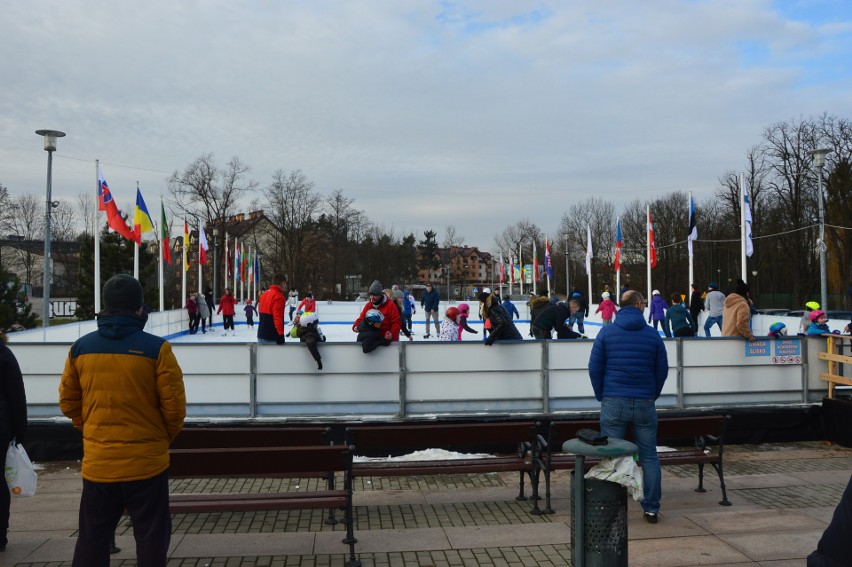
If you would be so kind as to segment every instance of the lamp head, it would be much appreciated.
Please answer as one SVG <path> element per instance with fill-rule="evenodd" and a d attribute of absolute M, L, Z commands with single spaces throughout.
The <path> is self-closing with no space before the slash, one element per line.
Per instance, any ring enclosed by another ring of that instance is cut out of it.
<path fill-rule="evenodd" d="M 812 155 L 814 166 L 821 169 L 825 163 L 825 156 L 833 151 L 831 148 L 814 149 L 809 153 Z"/>
<path fill-rule="evenodd" d="M 35 132 L 35 133 L 44 137 L 44 147 L 45 151 L 51 152 L 56 150 L 56 139 L 62 137 L 66 135 L 65 133 L 57 130 L 42 129 Z"/>

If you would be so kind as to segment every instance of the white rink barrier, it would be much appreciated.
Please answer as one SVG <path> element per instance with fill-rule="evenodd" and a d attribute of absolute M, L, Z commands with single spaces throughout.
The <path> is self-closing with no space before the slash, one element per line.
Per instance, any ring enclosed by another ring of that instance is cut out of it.
<path fill-rule="evenodd" d="M 526 340 L 485 347 L 478 341 L 455 343 L 425 342 L 401 342 L 365 355 L 356 342 L 331 342 L 320 345 L 324 370 L 318 371 L 305 346 L 292 340 L 281 346 L 250 343 L 173 343 L 174 351 L 184 372 L 189 416 L 198 420 L 229 419 L 399 419 L 432 416 L 478 416 L 541 415 L 600 410 L 589 381 L 587 365 L 593 341 L 540 341 Z M 670 364 L 669 377 L 657 407 L 674 409 L 808 404 L 820 402 L 828 387 L 818 376 L 827 368 L 817 355 L 827 347 L 825 338 L 792 338 L 781 340 L 763 338 L 753 344 L 737 338 L 703 339 L 665 339 Z M 24 373 L 30 419 L 61 419 L 57 403 L 59 381 L 72 337 L 41 343 L 14 342 L 11 346 Z M 157 324 L 169 329 L 169 313 Z"/>

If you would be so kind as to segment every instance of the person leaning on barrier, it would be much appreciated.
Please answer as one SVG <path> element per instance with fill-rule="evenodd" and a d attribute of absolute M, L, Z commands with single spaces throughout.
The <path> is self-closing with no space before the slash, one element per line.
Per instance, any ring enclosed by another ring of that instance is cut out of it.
<path fill-rule="evenodd" d="M 492 346 L 496 341 L 513 340 L 522 340 L 522 336 L 514 324 L 511 318 L 498 300 L 489 292 L 484 291 L 479 294 L 478 299 L 480 303 L 480 312 L 487 321 L 490 322 L 490 333 L 483 343 L 487 346 Z"/>
<path fill-rule="evenodd" d="M 590 378 L 597 400 L 601 402 L 600 428 L 603 435 L 624 440 L 629 425 L 638 448 L 643 472 L 643 486 L 644 498 L 641 504 L 646 521 L 657 523 L 661 497 L 661 468 L 657 450 L 657 416 L 655 401 L 660 395 L 668 374 L 668 360 L 665 346 L 658 332 L 646 324 L 643 313 L 644 299 L 638 291 L 630 290 L 621 297 L 622 308 L 613 324 L 603 327 L 595 339 L 588 365 Z"/>
<path fill-rule="evenodd" d="M 673 293 L 670 297 L 672 304 L 666 311 L 663 327 L 666 337 L 691 337 L 695 335 L 695 331 L 696 325 L 690 313 L 683 304 L 681 296 L 677 293 Z"/>
<path fill-rule="evenodd" d="M 722 336 L 731 337 L 741 336 L 751 342 L 757 340 L 751 329 L 751 304 L 748 298 L 749 291 L 749 287 L 742 279 L 738 279 L 735 287 L 735 291 L 731 293 L 725 298 L 722 325 Z"/>
<path fill-rule="evenodd" d="M 80 504 L 78 536 L 72 566 L 77 567 L 108 566 L 110 541 L 123 512 L 127 510 L 132 521 L 139 567 L 165 566 L 171 532 L 168 478 L 169 446 L 182 429 L 186 411 L 186 400 L 182 372 L 167 340 L 143 331 L 148 316 L 142 309 L 142 287 L 134 277 L 124 274 L 111 277 L 103 286 L 103 311 L 97 315 L 98 330 L 79 338 L 70 349 L 62 375 L 59 391 L 59 408 L 83 434 L 82 489 Z"/>
<path fill-rule="evenodd" d="M 286 289 L 286 277 L 280 273 L 276 273 L 273 277 L 271 286 L 260 297 L 258 304 L 258 325 L 257 338 L 259 344 L 284 344 L 285 340 L 284 323 L 284 310 L 285 302 L 283 289 Z"/>

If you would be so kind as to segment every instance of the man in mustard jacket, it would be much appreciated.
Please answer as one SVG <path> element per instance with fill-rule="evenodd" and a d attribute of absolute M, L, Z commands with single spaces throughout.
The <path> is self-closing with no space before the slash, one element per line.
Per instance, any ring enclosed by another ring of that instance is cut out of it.
<path fill-rule="evenodd" d="M 124 510 L 128 511 L 133 523 L 138 565 L 142 567 L 165 567 L 170 538 L 171 526 L 168 498 L 169 445 L 182 429 L 185 416 L 186 402 L 182 373 L 168 341 L 143 331 L 147 316 L 143 309 L 143 292 L 140 283 L 133 277 L 123 274 L 109 279 L 103 286 L 103 311 L 98 314 L 98 330 L 81 337 L 71 347 L 62 376 L 59 392 L 60 409 L 83 434 L 82 491 L 79 518 L 79 533 L 73 560 L 73 567 L 108 567 L 110 540 Z"/>

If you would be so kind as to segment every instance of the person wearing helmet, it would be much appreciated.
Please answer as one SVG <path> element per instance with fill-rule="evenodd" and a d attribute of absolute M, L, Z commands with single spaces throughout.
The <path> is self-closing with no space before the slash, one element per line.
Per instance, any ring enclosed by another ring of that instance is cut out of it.
<path fill-rule="evenodd" d="M 815 309 L 809 314 L 810 322 L 807 331 L 807 335 L 819 335 L 830 334 L 831 332 L 827 324 L 828 318 L 824 311 L 820 309 Z"/>
<path fill-rule="evenodd" d="M 786 325 L 782 322 L 775 322 L 770 326 L 769 331 L 769 336 L 776 338 L 782 338 L 787 336 L 787 332 Z"/>
<path fill-rule="evenodd" d="M 602 294 L 602 300 L 595 313 L 601 313 L 602 323 L 605 326 L 611 324 L 615 314 L 618 310 L 615 304 L 610 297 L 609 291 Z"/>
<path fill-rule="evenodd" d="M 666 312 L 669 307 L 668 305 L 661 295 L 659 290 L 653 290 L 652 295 L 652 299 L 649 308 L 649 314 L 648 323 L 653 323 L 655 330 L 659 330 L 660 327 L 664 327 L 664 323 L 666 318 Z"/>
<path fill-rule="evenodd" d="M 722 320 L 722 336 L 729 337 L 733 337 L 740 336 L 752 342 L 756 339 L 751 329 L 751 304 L 748 298 L 749 291 L 749 287 L 742 279 L 738 279 L 735 285 L 735 291 L 731 293 L 725 298 L 723 315 Z"/>
<path fill-rule="evenodd" d="M 381 322 L 381 327 L 382 335 L 387 341 L 391 342 L 398 341 L 401 329 L 401 322 L 400 311 L 395 301 L 390 300 L 383 290 L 381 283 L 377 280 L 371 284 L 368 290 L 369 300 L 364 306 L 360 314 L 353 324 L 352 328 L 353 332 L 360 332 L 359 325 L 364 319 L 368 311 L 375 309 L 381 312 L 384 318 Z"/>
<path fill-rule="evenodd" d="M 319 321 L 317 313 L 313 312 L 308 312 L 297 316 L 295 321 L 297 324 L 296 328 L 298 337 L 301 343 L 305 343 L 311 355 L 317 364 L 318 370 L 323 368 L 320 355 L 317 344 L 326 341 L 319 328 Z"/>
<path fill-rule="evenodd" d="M 362 319 L 358 322 L 357 329 L 358 335 L 356 341 L 362 343 L 362 352 L 367 353 L 372 352 L 380 346 L 388 346 L 392 343 L 389 338 L 390 333 L 386 331 L 382 332 L 382 325 L 386 318 L 380 310 L 373 308 L 367 310 Z"/>
<path fill-rule="evenodd" d="M 457 320 L 460 312 L 458 308 L 453 305 L 446 310 L 444 319 L 441 324 L 439 336 L 439 341 L 460 341 L 459 336 L 460 332 Z"/>
<path fill-rule="evenodd" d="M 808 328 L 811 324 L 810 313 L 821 308 L 820 304 L 815 301 L 810 301 L 805 304 L 804 312 L 800 322 L 800 333 L 807 334 Z"/>
<path fill-rule="evenodd" d="M 470 308 L 468 303 L 460 303 L 458 306 L 459 314 L 457 318 L 458 326 L 458 340 L 461 342 L 463 330 L 471 333 L 478 334 L 478 331 L 470 327 L 467 323 L 470 316 Z"/>

